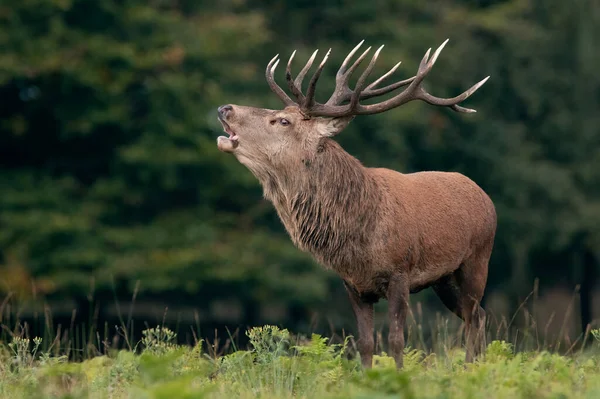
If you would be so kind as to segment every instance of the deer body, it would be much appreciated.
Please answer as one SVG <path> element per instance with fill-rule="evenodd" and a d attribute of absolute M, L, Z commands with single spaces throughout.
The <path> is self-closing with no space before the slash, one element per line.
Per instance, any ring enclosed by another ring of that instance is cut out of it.
<path fill-rule="evenodd" d="M 485 313 L 480 305 L 487 279 L 488 267 L 496 229 L 496 214 L 492 201 L 477 184 L 462 174 L 449 172 L 423 172 L 404 174 L 389 169 L 365 167 L 330 138 L 343 130 L 356 114 L 381 112 L 413 99 L 420 99 L 462 112 L 473 111 L 456 105 L 480 86 L 482 82 L 455 99 L 439 99 L 422 90 L 420 83 L 441 51 L 442 45 L 429 60 L 427 53 L 416 76 L 382 89 L 374 88 L 395 68 L 366 88 L 351 92 L 345 86 L 348 77 L 367 52 L 345 73 L 344 66 L 358 47 L 353 50 L 340 69 L 335 93 L 327 104 L 314 103 L 314 86 L 324 62 L 313 76 L 306 97 L 300 92 L 301 80 L 292 82 L 288 64 L 288 82 L 293 93 L 303 105 L 292 102 L 272 79 L 274 58 L 267 68 L 267 79 L 273 91 L 288 105 L 281 111 L 233 105 L 219 107 L 219 118 L 230 138 L 218 137 L 219 150 L 231 153 L 257 177 L 263 188 L 265 198 L 272 202 L 289 235 L 297 247 L 312 254 L 321 265 L 336 272 L 344 282 L 358 323 L 360 356 L 364 367 L 370 367 L 373 353 L 373 304 L 383 297 L 389 301 L 389 346 L 398 366 L 402 367 L 402 353 L 404 346 L 403 327 L 408 307 L 408 295 L 431 286 L 447 307 L 465 321 L 467 338 L 467 362 L 479 353 L 484 343 L 482 335 Z M 381 104 L 361 106 L 357 99 L 371 97 L 410 84 L 405 91 Z M 361 86 L 377 58 L 378 51 L 356 85 Z M 314 55 L 298 77 L 303 76 L 314 59 Z M 350 100 L 348 107 L 337 104 Z"/>
<path fill-rule="evenodd" d="M 297 247 L 312 254 L 321 265 L 334 271 L 360 294 L 375 299 L 385 298 L 389 276 L 399 272 L 407 275 L 411 292 L 417 292 L 454 271 L 475 252 L 482 250 L 490 252 L 494 237 L 496 218 L 493 204 L 487 195 L 473 182 L 462 174 L 445 172 L 421 172 L 406 174 L 383 168 L 366 168 L 332 140 L 328 139 L 322 145 L 321 152 L 290 169 L 293 174 L 302 176 L 295 185 L 285 186 L 277 181 L 291 181 L 285 176 L 278 176 L 270 182 L 263 182 L 266 198 L 272 202 L 288 233 Z"/>

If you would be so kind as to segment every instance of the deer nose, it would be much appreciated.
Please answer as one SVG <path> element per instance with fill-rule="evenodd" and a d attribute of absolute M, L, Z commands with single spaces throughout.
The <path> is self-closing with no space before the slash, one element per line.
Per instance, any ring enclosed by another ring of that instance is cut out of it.
<path fill-rule="evenodd" d="M 228 105 L 223 105 L 219 107 L 218 106 L 218 111 L 219 115 L 223 118 L 225 118 L 229 112 L 233 110 L 233 108 L 231 105 L 227 104 Z"/>

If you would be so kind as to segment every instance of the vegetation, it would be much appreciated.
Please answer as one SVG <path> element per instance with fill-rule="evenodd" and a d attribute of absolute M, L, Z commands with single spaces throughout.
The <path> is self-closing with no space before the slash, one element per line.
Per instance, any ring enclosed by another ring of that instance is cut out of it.
<path fill-rule="evenodd" d="M 373 77 L 402 60 L 398 78 L 412 76 L 425 50 L 451 39 L 427 82 L 430 92 L 448 97 L 489 74 L 492 78 L 465 105 L 478 109 L 478 114 L 464 116 L 416 102 L 389 113 L 356 119 L 337 140 L 363 163 L 405 171 L 434 170 L 462 171 L 482 186 L 496 203 L 499 224 L 486 297 L 500 294 L 509 301 L 504 314 L 512 314 L 539 277 L 539 294 L 559 284 L 570 291 L 580 283 L 581 295 L 573 305 L 582 322 L 573 336 L 580 335 L 594 316 L 591 297 L 600 267 L 600 156 L 600 113 L 600 54 L 594 47 L 600 34 L 600 13 L 595 0 L 373 0 L 282 0 L 168 1 L 0 0 L 0 323 L 10 326 L 26 319 L 33 334 L 42 336 L 47 326 L 39 315 L 52 314 L 52 330 L 74 327 L 70 334 L 87 337 L 95 330 L 113 329 L 125 317 L 135 321 L 137 341 L 145 323 L 201 327 L 203 336 L 217 328 L 278 323 L 296 331 L 307 332 L 314 312 L 338 331 L 355 328 L 341 282 L 294 248 L 252 174 L 231 158 L 217 151 L 215 141 L 221 130 L 215 117 L 216 106 L 229 102 L 275 108 L 281 105 L 268 89 L 262 72 L 274 54 L 285 56 L 297 48 L 296 60 L 305 59 L 316 48 L 334 48 L 316 97 L 332 91 L 336 67 L 351 48 L 363 38 L 371 45 L 385 44 Z M 433 307 L 439 302 L 425 291 L 420 300 Z"/>
<path fill-rule="evenodd" d="M 600 54 L 594 46 L 600 36 L 600 8 L 595 0 L 325 0 L 176 0 L 0 0 L 0 397 L 194 398 L 198 397 L 405 398 L 594 398 L 600 396 L 600 330 L 596 329 L 592 297 L 600 270 L 600 133 Z M 231 158 L 217 151 L 215 140 L 221 129 L 215 117 L 216 107 L 228 102 L 274 108 L 281 106 L 262 79 L 266 63 L 277 53 L 306 59 L 315 48 L 333 50 L 316 97 L 332 90 L 336 68 L 348 50 L 364 38 L 371 45 L 385 44 L 373 77 L 401 60 L 400 79 L 412 75 L 426 49 L 451 39 L 428 80 L 430 92 L 448 97 L 489 74 L 492 78 L 465 104 L 479 111 L 469 117 L 416 102 L 386 114 L 357 118 L 337 140 L 365 164 L 404 171 L 441 170 L 462 172 L 480 184 L 496 203 L 499 225 L 487 289 L 490 340 L 484 360 L 468 365 L 454 335 L 457 319 L 437 323 L 432 310 L 438 301 L 425 291 L 414 306 L 403 371 L 397 372 L 386 353 L 376 357 L 374 370 L 360 370 L 352 338 L 337 335 L 355 327 L 341 282 L 294 248 L 252 174 Z M 211 332 L 269 323 L 282 325 L 305 334 L 318 324 L 321 334 L 307 338 L 273 327 L 255 328 L 222 342 L 202 340 Z M 576 285 L 581 289 L 544 305 L 539 298 L 557 285 L 571 292 Z M 324 339 L 323 320 L 328 320 L 332 339 Z M 509 301 L 503 308 L 493 300 L 499 296 Z"/>
<path fill-rule="evenodd" d="M 438 353 L 426 353 L 419 349 L 406 348 L 404 370 L 397 372 L 393 359 L 384 354 L 375 357 L 373 370 L 361 370 L 358 361 L 348 354 L 352 352 L 351 337 L 338 344 L 330 344 L 328 339 L 315 334 L 309 339 L 294 337 L 287 331 L 273 326 L 252 328 L 247 332 L 251 345 L 248 350 L 238 350 L 222 356 L 209 356 L 203 348 L 207 346 L 201 340 L 193 347 L 179 347 L 172 342 L 176 334 L 163 326 L 146 330 L 136 352 L 124 350 L 90 358 L 80 363 L 69 363 L 64 356 L 53 356 L 50 351 L 40 351 L 41 339 L 32 340 L 16 337 L 6 347 L 2 347 L 0 367 L 0 395 L 4 398 L 70 398 L 79 397 L 102 398 L 316 398 L 573 398 L 593 398 L 600 394 L 600 330 L 594 330 L 596 347 L 572 356 L 563 356 L 545 351 L 515 352 L 511 344 L 504 341 L 493 341 L 488 345 L 484 360 L 471 364 L 463 364 L 464 351 L 449 347 Z"/>

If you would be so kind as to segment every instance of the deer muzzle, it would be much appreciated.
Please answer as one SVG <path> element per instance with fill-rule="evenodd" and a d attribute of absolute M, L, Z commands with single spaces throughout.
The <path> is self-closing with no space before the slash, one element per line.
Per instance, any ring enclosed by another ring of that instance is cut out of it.
<path fill-rule="evenodd" d="M 236 133 L 232 130 L 230 126 L 227 122 L 228 117 L 234 112 L 233 106 L 229 105 L 224 105 L 219 107 L 218 108 L 218 119 L 222 125 L 224 130 L 228 135 L 228 137 L 224 136 L 219 136 L 217 139 L 217 146 L 220 151 L 225 152 L 232 153 L 239 144 L 238 137 Z"/>

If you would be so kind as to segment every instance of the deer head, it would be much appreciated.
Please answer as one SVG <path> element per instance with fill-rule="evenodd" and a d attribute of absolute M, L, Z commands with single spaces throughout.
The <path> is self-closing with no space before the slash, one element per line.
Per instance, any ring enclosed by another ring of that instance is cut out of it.
<path fill-rule="evenodd" d="M 296 78 L 292 77 L 291 66 L 295 51 L 291 55 L 286 67 L 286 78 L 289 89 L 295 100 L 291 99 L 275 81 L 274 73 L 279 61 L 278 54 L 269 62 L 266 69 L 266 79 L 271 89 L 286 105 L 282 110 L 273 110 L 234 105 L 224 105 L 218 108 L 218 117 L 229 137 L 222 136 L 218 138 L 218 148 L 224 152 L 232 153 L 257 176 L 271 173 L 279 168 L 298 168 L 304 162 L 317 154 L 323 139 L 334 136 L 342 131 L 355 116 L 380 113 L 415 100 L 421 100 L 433 105 L 448 107 L 454 111 L 470 113 L 476 111 L 458 106 L 488 80 L 489 76 L 455 98 L 438 98 L 428 93 L 422 86 L 422 82 L 430 71 L 448 40 L 447 40 L 430 56 L 431 48 L 425 53 L 415 76 L 381 87 L 382 83 L 394 73 L 401 63 L 398 63 L 386 73 L 368 85 L 367 80 L 383 47 L 379 47 L 357 82 L 353 91 L 349 86 L 349 79 L 370 51 L 369 46 L 350 67 L 350 61 L 364 41 L 360 42 L 346 57 L 336 75 L 336 87 L 328 101 L 322 104 L 315 101 L 315 88 L 331 50 L 325 56 L 310 80 L 305 95 L 302 91 L 302 81 L 312 65 L 318 50 L 314 52 Z M 406 86 L 403 91 L 384 101 L 374 104 L 362 105 L 360 101 L 387 94 Z"/>

